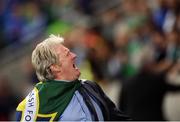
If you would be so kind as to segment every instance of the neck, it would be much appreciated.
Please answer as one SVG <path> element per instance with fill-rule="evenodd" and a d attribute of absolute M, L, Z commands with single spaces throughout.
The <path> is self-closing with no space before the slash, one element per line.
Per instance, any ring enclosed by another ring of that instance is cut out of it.
<path fill-rule="evenodd" d="M 53 79 L 56 81 L 60 81 L 71 82 L 70 80 L 60 79 Z"/>
<path fill-rule="evenodd" d="M 60 79 L 56 78 L 53 80 L 58 81 L 72 82 L 78 80 L 78 79 L 71 80 L 65 79 L 60 78 L 62 79 Z"/>

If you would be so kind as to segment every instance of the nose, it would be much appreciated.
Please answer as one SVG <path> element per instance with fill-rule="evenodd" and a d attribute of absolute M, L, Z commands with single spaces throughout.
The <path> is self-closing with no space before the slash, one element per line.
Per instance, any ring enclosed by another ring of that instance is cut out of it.
<path fill-rule="evenodd" d="M 74 60 L 77 56 L 75 53 L 71 52 L 72 57 Z"/>

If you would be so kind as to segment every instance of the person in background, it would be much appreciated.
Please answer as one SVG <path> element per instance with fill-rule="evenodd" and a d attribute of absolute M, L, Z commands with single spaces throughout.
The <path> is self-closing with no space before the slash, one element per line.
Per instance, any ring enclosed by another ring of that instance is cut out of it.
<path fill-rule="evenodd" d="M 174 84 L 168 81 L 169 80 L 171 80 L 175 82 L 178 82 L 179 61 L 177 64 L 166 65 L 164 60 L 159 58 L 161 60 L 159 61 L 149 60 L 143 59 L 144 64 L 141 67 L 140 71 L 134 76 L 123 82 L 122 86 L 122 90 L 120 94 L 119 101 L 119 105 L 121 110 L 134 119 L 132 120 L 139 121 L 166 121 L 166 116 L 164 116 L 163 105 L 165 95 L 169 92 L 176 92 L 176 93 L 180 91 L 180 85 L 176 83 L 177 84 Z M 149 53 L 146 58 L 150 58 L 150 53 Z M 167 78 L 168 75 L 168 79 Z"/>
<path fill-rule="evenodd" d="M 37 45 L 32 54 L 32 63 L 36 71 L 37 76 L 40 82 L 36 84 L 34 88 L 27 96 L 18 106 L 16 110 L 17 110 L 17 118 L 16 116 L 17 121 L 78 121 L 95 121 L 128 120 L 132 120 L 128 116 L 124 115 L 120 110 L 116 108 L 115 104 L 107 97 L 98 84 L 87 80 L 82 80 L 78 79 L 81 74 L 75 63 L 76 55 L 63 45 L 64 38 L 54 35 L 50 35 L 49 38 L 45 39 L 44 41 Z"/>
<path fill-rule="evenodd" d="M 15 114 L 15 110 L 17 103 L 18 105 L 19 99 L 12 89 L 12 87 L 10 83 L 10 81 L 6 75 L 0 75 L 0 121 L 12 121 Z"/>

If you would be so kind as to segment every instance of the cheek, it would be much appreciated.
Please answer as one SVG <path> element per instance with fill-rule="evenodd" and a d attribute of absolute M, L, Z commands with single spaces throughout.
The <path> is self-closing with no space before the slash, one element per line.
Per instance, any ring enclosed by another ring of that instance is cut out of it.
<path fill-rule="evenodd" d="M 68 72 L 72 67 L 72 65 L 70 63 L 66 62 L 65 63 L 64 61 L 63 66 L 64 71 Z"/>

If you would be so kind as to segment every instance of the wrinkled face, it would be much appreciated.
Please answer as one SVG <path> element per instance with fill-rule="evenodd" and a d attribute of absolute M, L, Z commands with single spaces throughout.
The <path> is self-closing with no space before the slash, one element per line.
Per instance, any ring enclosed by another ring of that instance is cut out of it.
<path fill-rule="evenodd" d="M 61 80 L 65 80 L 72 81 L 78 79 L 80 75 L 80 71 L 76 66 L 75 64 L 76 54 L 73 53 L 67 48 L 61 44 L 57 44 L 59 45 L 56 45 L 54 49 L 58 56 L 60 64 L 60 74 Z"/>

